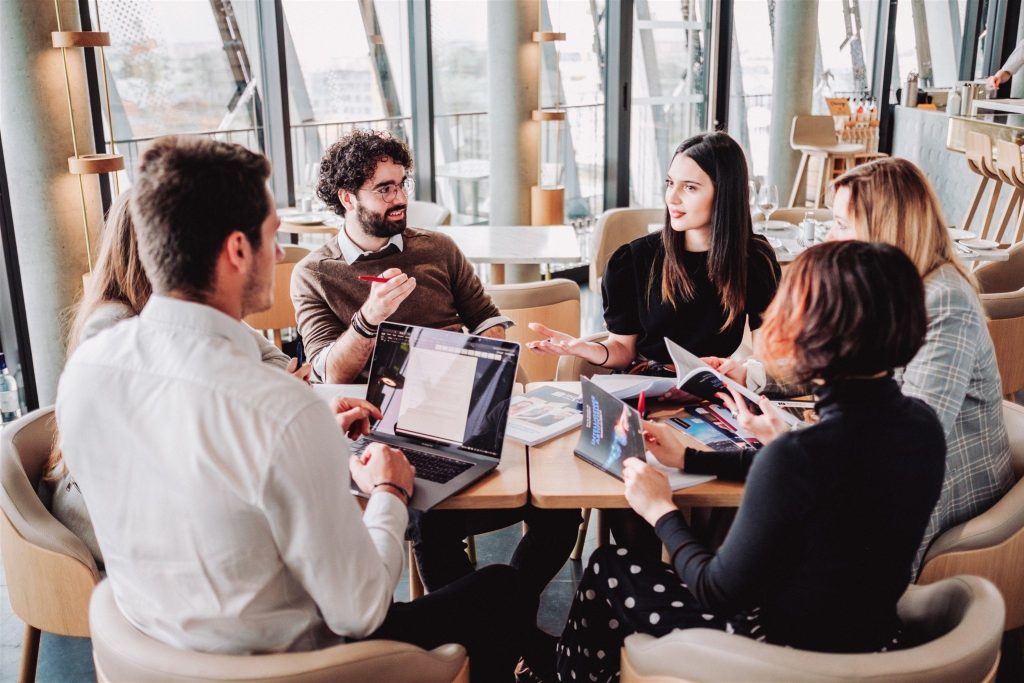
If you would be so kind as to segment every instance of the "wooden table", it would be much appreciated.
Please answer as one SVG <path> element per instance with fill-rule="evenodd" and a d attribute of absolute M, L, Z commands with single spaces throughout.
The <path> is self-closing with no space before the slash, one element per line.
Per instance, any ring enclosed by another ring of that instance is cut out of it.
<path fill-rule="evenodd" d="M 434 229 L 451 237 L 470 261 L 482 264 L 491 264 L 491 281 L 496 284 L 504 282 L 504 264 L 515 264 L 577 263 L 581 261 L 581 255 L 575 231 L 570 225 L 529 226 L 485 226 L 440 226 Z"/>
<path fill-rule="evenodd" d="M 624 483 L 577 457 L 573 451 L 579 435 L 578 429 L 540 445 L 528 449 L 530 502 L 541 508 L 629 508 L 624 493 Z M 681 489 L 673 493 L 673 501 L 682 508 L 700 507 L 738 507 L 744 489 L 741 483 L 715 480 L 697 486 Z M 542 382 L 527 384 L 527 391 L 546 384 L 551 384 L 579 392 L 579 382 Z M 665 410 L 652 410 L 653 417 L 666 417 L 678 411 L 672 408 Z"/>
<path fill-rule="evenodd" d="M 474 484 L 441 503 L 436 509 L 498 509 L 523 507 L 528 499 L 527 448 L 522 444 L 506 439 L 500 462 L 497 468 Z M 342 396 L 364 398 L 366 391 L 366 385 L 333 385 L 319 384 L 312 387 L 326 402 L 335 396 Z M 517 384 L 512 395 L 524 392 L 521 384 Z"/>

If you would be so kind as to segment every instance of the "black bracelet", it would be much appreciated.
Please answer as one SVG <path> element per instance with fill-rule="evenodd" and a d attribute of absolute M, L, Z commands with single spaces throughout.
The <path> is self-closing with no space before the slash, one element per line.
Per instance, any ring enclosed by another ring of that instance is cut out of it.
<path fill-rule="evenodd" d="M 605 350 L 606 354 L 605 359 L 601 363 L 595 364 L 599 367 L 605 367 L 605 365 L 608 361 L 610 356 L 610 352 L 608 348 L 604 343 L 600 341 L 596 341 L 595 343 L 601 346 Z"/>
<path fill-rule="evenodd" d="M 383 486 L 391 487 L 401 493 L 404 497 L 405 504 L 408 505 L 411 499 L 411 495 L 409 491 L 403 487 L 393 482 L 387 481 L 383 481 L 373 485 L 372 490 L 374 490 L 378 487 Z"/>
<path fill-rule="evenodd" d="M 361 336 L 368 339 L 376 337 L 378 326 L 370 326 L 361 313 L 361 310 L 356 310 L 351 319 L 351 327 Z"/>

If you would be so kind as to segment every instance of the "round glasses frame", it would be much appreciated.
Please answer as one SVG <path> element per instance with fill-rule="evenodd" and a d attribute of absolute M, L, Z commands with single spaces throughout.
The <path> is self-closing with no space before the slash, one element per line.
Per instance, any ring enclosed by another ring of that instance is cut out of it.
<path fill-rule="evenodd" d="M 415 181 L 411 178 L 406 177 L 400 184 L 391 184 L 380 188 L 372 189 L 368 189 L 365 191 L 376 193 L 383 202 L 392 203 L 397 196 L 399 189 L 403 191 L 407 200 L 413 196 L 415 188 Z"/>

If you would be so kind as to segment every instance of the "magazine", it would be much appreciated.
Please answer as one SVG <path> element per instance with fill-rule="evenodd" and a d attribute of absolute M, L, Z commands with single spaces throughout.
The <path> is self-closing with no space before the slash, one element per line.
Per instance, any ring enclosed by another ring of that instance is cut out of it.
<path fill-rule="evenodd" d="M 714 479 L 714 476 L 687 474 L 676 468 L 667 467 L 656 460 L 653 454 L 647 452 L 644 444 L 640 413 L 587 379 L 582 379 L 583 407 L 583 425 L 575 451 L 577 456 L 605 472 L 623 480 L 623 463 L 627 458 L 634 457 L 644 460 L 665 473 L 673 490 L 694 486 Z"/>
<path fill-rule="evenodd" d="M 514 396 L 511 400 L 505 436 L 528 446 L 534 446 L 578 427 L 582 419 L 580 405 L 581 397 L 576 393 L 551 386 L 543 386 L 522 395 Z"/>
<path fill-rule="evenodd" d="M 605 391 L 622 400 L 627 400 L 636 398 L 642 393 L 651 398 L 660 396 L 676 387 L 676 378 L 655 377 L 642 375 L 618 374 L 606 374 L 604 375 L 595 375 L 590 379 Z"/>

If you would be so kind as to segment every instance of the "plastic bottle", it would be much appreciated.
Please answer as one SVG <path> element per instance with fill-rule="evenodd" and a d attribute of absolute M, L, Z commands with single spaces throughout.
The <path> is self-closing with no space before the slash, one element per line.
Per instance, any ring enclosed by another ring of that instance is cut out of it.
<path fill-rule="evenodd" d="M 7 367 L 4 354 L 0 352 L 0 419 L 4 425 L 15 420 L 21 416 L 21 408 L 17 382 Z"/>

